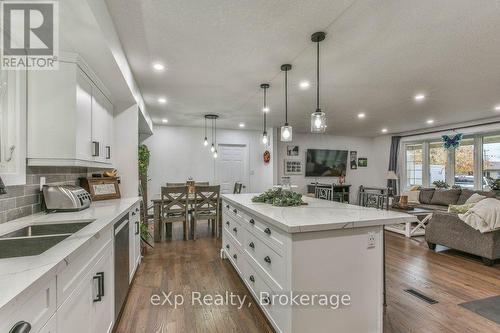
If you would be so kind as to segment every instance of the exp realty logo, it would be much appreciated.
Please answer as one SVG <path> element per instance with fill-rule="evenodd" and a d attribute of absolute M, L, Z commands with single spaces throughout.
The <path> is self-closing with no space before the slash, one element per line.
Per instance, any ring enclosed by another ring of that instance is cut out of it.
<path fill-rule="evenodd" d="M 33 1 L 5 0 L 0 2 L 1 18 L 1 59 L 0 68 L 10 70 L 24 69 L 33 70 L 47 70 L 58 69 L 58 64 L 57 60 L 59 51 L 59 22 L 58 1 Z"/>

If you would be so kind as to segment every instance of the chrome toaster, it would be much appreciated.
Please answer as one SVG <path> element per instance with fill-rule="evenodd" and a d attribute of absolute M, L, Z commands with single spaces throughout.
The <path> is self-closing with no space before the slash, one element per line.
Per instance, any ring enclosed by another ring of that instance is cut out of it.
<path fill-rule="evenodd" d="M 43 185 L 43 193 L 45 204 L 47 211 L 79 211 L 88 208 L 92 202 L 90 194 L 84 189 L 78 186 L 72 185 L 59 185 L 55 186 L 51 185 Z"/>

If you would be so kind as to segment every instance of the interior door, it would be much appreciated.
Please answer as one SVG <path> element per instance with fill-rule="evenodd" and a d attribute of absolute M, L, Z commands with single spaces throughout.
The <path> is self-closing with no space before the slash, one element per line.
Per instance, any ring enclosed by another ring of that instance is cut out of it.
<path fill-rule="evenodd" d="M 248 147 L 245 145 L 218 144 L 218 152 L 219 156 L 217 160 L 216 169 L 216 178 L 221 187 L 221 193 L 225 194 L 233 192 L 235 182 L 241 182 L 244 186 L 241 192 L 245 192 L 248 188 L 248 178 L 249 180 L 248 171 L 249 168 L 248 163 Z"/>

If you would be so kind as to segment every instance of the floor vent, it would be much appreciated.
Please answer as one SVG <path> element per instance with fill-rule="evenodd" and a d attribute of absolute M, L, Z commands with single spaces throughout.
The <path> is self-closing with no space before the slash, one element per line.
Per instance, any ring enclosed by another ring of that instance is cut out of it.
<path fill-rule="evenodd" d="M 405 289 L 404 291 L 426 302 L 429 304 L 437 304 L 438 302 L 430 297 L 416 290 L 411 288 L 412 289 Z"/>

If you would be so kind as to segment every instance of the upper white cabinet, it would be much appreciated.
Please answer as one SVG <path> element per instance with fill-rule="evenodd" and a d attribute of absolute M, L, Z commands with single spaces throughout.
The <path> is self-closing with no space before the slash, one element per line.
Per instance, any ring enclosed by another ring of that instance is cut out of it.
<path fill-rule="evenodd" d="M 59 70 L 49 71 L 29 71 L 28 76 L 28 165 L 53 166 L 112 167 L 113 141 L 113 106 L 110 100 L 109 94 L 98 78 L 79 56 L 69 56 L 59 62 Z"/>
<path fill-rule="evenodd" d="M 26 70 L 6 70 L 0 69 L 0 175 L 6 185 L 21 185 L 26 183 L 26 178 L 25 174 L 26 166 L 25 162 L 26 154 Z"/>

